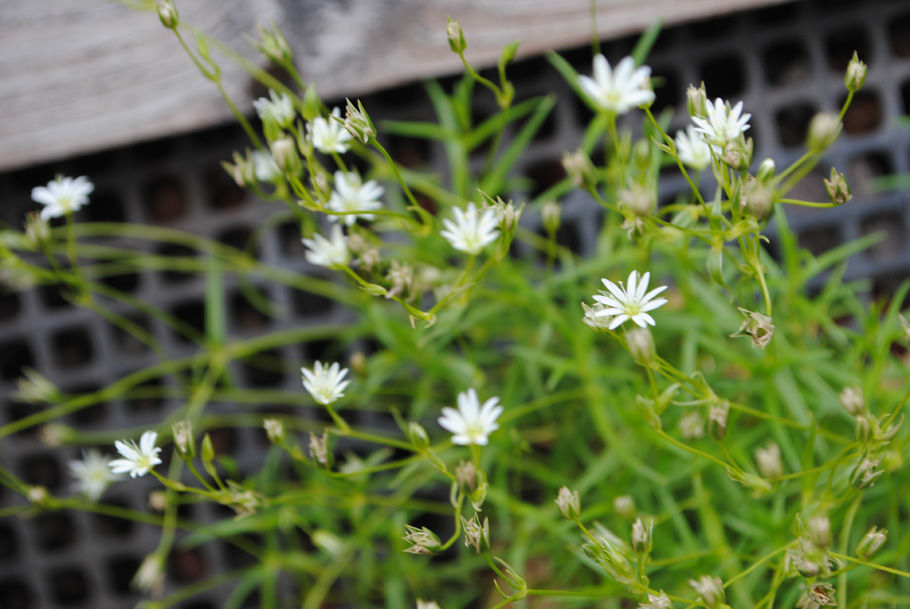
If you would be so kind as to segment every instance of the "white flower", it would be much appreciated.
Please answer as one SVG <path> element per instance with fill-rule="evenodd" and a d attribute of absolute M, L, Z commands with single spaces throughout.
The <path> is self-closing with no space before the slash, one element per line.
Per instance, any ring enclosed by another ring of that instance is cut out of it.
<path fill-rule="evenodd" d="M 326 207 L 332 211 L 341 212 L 370 211 L 380 209 L 382 204 L 378 200 L 385 190 L 375 181 L 370 179 L 365 184 L 356 172 L 349 172 L 335 171 L 335 188 Z M 372 220 L 374 216 L 368 213 L 358 214 L 351 213 L 343 216 L 329 215 L 329 221 L 341 221 L 350 226 L 354 224 L 359 216 L 367 220 Z"/>
<path fill-rule="evenodd" d="M 119 476 L 113 473 L 109 465 L 110 460 L 94 448 L 83 452 L 83 460 L 73 460 L 68 462 L 68 467 L 75 480 L 74 485 L 75 490 L 82 493 L 91 501 L 97 501 L 111 482 L 118 480 Z"/>
<path fill-rule="evenodd" d="M 270 99 L 263 97 L 253 101 L 253 105 L 261 120 L 265 121 L 270 119 L 281 127 L 287 127 L 292 126 L 296 113 L 292 100 L 286 93 L 278 93 L 270 89 Z"/>
<path fill-rule="evenodd" d="M 303 244 L 309 249 L 305 254 L 306 260 L 312 264 L 328 267 L 341 266 L 346 266 L 350 259 L 350 255 L 346 238 L 343 233 L 340 225 L 335 224 L 332 228 L 329 239 L 319 234 L 314 234 L 312 239 L 302 239 Z"/>
<path fill-rule="evenodd" d="M 715 147 L 716 151 L 723 148 L 726 144 L 740 139 L 744 132 L 749 129 L 748 121 L 751 117 L 750 113 L 742 114 L 743 105 L 742 101 L 731 107 L 729 103 L 717 97 L 713 104 L 706 103 L 706 116 L 694 116 L 693 121 L 696 126 L 696 130 L 703 135 L 707 143 Z"/>
<path fill-rule="evenodd" d="M 336 361 L 329 366 L 316 361 L 313 370 L 301 367 L 301 373 L 303 377 L 303 385 L 316 402 L 325 405 L 331 404 L 343 396 L 343 391 L 351 380 L 343 380 L 348 371 L 347 367 L 342 369 Z"/>
<path fill-rule="evenodd" d="M 711 150 L 704 138 L 701 132 L 697 131 L 693 125 L 689 125 L 685 131 L 678 131 L 675 140 L 675 144 L 680 161 L 684 164 L 697 170 L 703 170 L 711 163 Z"/>
<path fill-rule="evenodd" d="M 594 300 L 606 306 L 593 314 L 599 316 L 615 316 L 609 324 L 609 329 L 613 330 L 629 319 L 641 327 L 648 325 L 655 325 L 655 320 L 646 312 L 655 309 L 668 302 L 665 298 L 653 299 L 659 294 L 665 290 L 668 286 L 660 286 L 646 293 L 650 278 L 650 273 L 646 272 L 640 279 L 637 271 L 632 271 L 628 278 L 626 287 L 622 287 L 622 282 L 618 285 L 605 278 L 601 279 L 609 293 L 601 291 L 593 296 Z"/>
<path fill-rule="evenodd" d="M 344 127 L 342 123 L 334 120 L 316 116 L 307 126 L 309 139 L 317 150 L 325 154 L 334 152 L 342 154 L 349 149 L 352 136 Z M 332 116 L 340 118 L 341 114 L 340 108 L 336 107 L 332 111 Z"/>
<path fill-rule="evenodd" d="M 40 217 L 45 220 L 61 216 L 70 211 L 74 212 L 88 203 L 88 196 L 94 190 L 94 185 L 84 176 L 80 176 L 74 179 L 69 177 L 58 176 L 45 186 L 32 188 L 31 196 L 33 200 L 46 206 L 40 211 Z"/>
<path fill-rule="evenodd" d="M 439 425 L 453 434 L 452 443 L 462 445 L 472 444 L 485 446 L 488 442 L 488 436 L 499 427 L 496 420 L 503 411 L 503 407 L 498 405 L 499 397 L 490 397 L 481 407 L 475 389 L 471 388 L 457 395 L 458 410 L 447 407 L 442 408 L 442 415 L 438 420 Z"/>
<path fill-rule="evenodd" d="M 257 180 L 261 182 L 275 182 L 282 174 L 281 170 L 271 155 L 268 153 L 256 150 L 251 153 L 251 158 L 254 170 L 254 174 Z"/>
<path fill-rule="evenodd" d="M 603 55 L 599 54 L 594 57 L 594 78 L 582 75 L 578 81 L 585 94 L 601 109 L 618 113 L 623 113 L 634 107 L 645 105 L 653 101 L 656 97 L 651 89 L 649 80 L 651 71 L 648 66 L 635 67 L 635 63 L 632 57 L 624 57 L 613 70 Z"/>
<path fill-rule="evenodd" d="M 639 609 L 672 609 L 672 603 L 668 596 L 662 590 L 657 594 L 648 593 L 648 603 L 643 603 L 639 604 Z"/>
<path fill-rule="evenodd" d="M 498 237 L 497 218 L 495 211 L 491 208 L 487 208 L 478 216 L 478 211 L 473 202 L 469 202 L 465 209 L 455 208 L 453 210 L 455 220 L 443 219 L 444 230 L 440 234 L 449 241 L 454 249 L 473 255 L 480 253 L 485 246 L 492 242 Z"/>
<path fill-rule="evenodd" d="M 115 442 L 115 447 L 123 458 L 111 461 L 109 465 L 113 473 L 118 474 L 129 473 L 132 478 L 145 475 L 156 465 L 162 463 L 161 459 L 157 456 L 161 449 L 155 446 L 157 439 L 157 433 L 153 431 L 145 431 L 142 435 L 138 445 L 132 440 Z"/>

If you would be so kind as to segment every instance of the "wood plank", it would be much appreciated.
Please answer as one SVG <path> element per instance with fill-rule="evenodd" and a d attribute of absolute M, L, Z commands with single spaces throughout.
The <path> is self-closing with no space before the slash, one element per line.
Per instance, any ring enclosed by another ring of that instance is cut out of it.
<path fill-rule="evenodd" d="M 36 164 L 152 138 L 162 137 L 228 122 L 232 119 L 215 88 L 198 73 L 173 36 L 162 27 L 153 13 L 136 12 L 103 0 L 5 0 L 0 7 L 0 105 L 5 120 L 0 121 L 0 169 Z M 494 63 L 504 43 L 522 39 L 519 57 L 583 44 L 591 35 L 589 0 L 350 0 L 178 0 L 181 18 L 263 64 L 241 35 L 254 32 L 257 21 L 278 23 L 291 42 L 306 80 L 314 83 L 323 98 L 350 96 L 432 75 L 459 71 L 460 62 L 448 49 L 444 29 L 447 14 L 460 19 L 466 33 L 469 59 L 479 67 Z M 669 24 L 782 1 L 773 0 L 599 0 L 597 22 L 600 37 L 608 38 L 640 30 L 660 18 Z M 225 86 L 241 108 L 249 110 L 253 95 L 251 79 L 238 67 L 222 62 Z"/>

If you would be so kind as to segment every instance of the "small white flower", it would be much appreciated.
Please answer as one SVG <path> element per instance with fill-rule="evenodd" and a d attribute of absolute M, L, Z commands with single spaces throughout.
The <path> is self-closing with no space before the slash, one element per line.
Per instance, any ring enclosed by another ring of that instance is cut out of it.
<path fill-rule="evenodd" d="M 254 174 L 257 180 L 261 182 L 275 182 L 282 174 L 281 170 L 271 155 L 268 153 L 256 150 L 251 153 L 251 158 L 254 170 Z"/>
<path fill-rule="evenodd" d="M 316 361 L 313 370 L 301 367 L 301 373 L 303 377 L 303 385 L 316 402 L 325 405 L 331 404 L 343 396 L 343 391 L 351 380 L 343 380 L 348 371 L 347 367 L 342 369 L 336 361 L 329 366 Z"/>
<path fill-rule="evenodd" d="M 601 109 L 617 113 L 623 113 L 635 107 L 648 104 L 656 99 L 649 82 L 651 70 L 647 65 L 636 68 L 633 57 L 625 57 L 612 70 L 609 63 L 601 53 L 594 57 L 594 77 L 580 76 L 578 82 L 585 94 Z"/>
<path fill-rule="evenodd" d="M 672 609 L 672 603 L 668 596 L 662 590 L 657 594 L 648 593 L 648 603 L 643 603 L 639 604 L 639 609 Z"/>
<path fill-rule="evenodd" d="M 270 98 L 263 97 L 253 101 L 253 105 L 261 120 L 265 121 L 270 119 L 281 127 L 287 127 L 292 126 L 296 113 L 292 100 L 286 93 L 278 93 L 274 90 L 270 90 Z"/>
<path fill-rule="evenodd" d="M 343 154 L 349 149 L 352 136 L 344 127 L 342 123 L 330 118 L 316 117 L 307 126 L 309 139 L 317 150 L 325 154 L 336 153 Z M 341 118 L 341 109 L 337 107 L 332 110 L 332 116 Z"/>
<path fill-rule="evenodd" d="M 472 444 L 485 446 L 488 442 L 488 436 L 499 427 L 496 420 L 503 411 L 503 407 L 498 405 L 499 397 L 491 397 L 481 406 L 475 389 L 471 388 L 465 392 L 459 393 L 457 397 L 458 410 L 446 406 L 442 410 L 442 415 L 438 420 L 439 425 L 453 434 L 452 443 L 462 445 Z"/>
<path fill-rule="evenodd" d="M 706 142 L 715 148 L 715 152 L 720 152 L 726 144 L 740 139 L 745 131 L 749 129 L 748 121 L 751 117 L 750 113 L 742 114 L 743 102 L 741 101 L 731 107 L 729 103 L 717 97 L 713 104 L 706 103 L 706 116 L 694 116 L 693 120 L 697 131 L 703 135 Z"/>
<path fill-rule="evenodd" d="M 306 260 L 312 264 L 327 267 L 346 266 L 351 258 L 346 238 L 343 233 L 340 225 L 332 225 L 329 240 L 319 234 L 314 234 L 312 239 L 302 239 L 303 244 L 309 249 L 305 254 Z"/>
<path fill-rule="evenodd" d="M 67 467 L 74 478 L 74 490 L 82 493 L 91 501 L 96 502 L 111 483 L 120 478 L 112 472 L 109 464 L 110 460 L 94 448 L 83 452 L 83 460 L 70 460 Z"/>
<path fill-rule="evenodd" d="M 71 211 L 76 211 L 88 203 L 88 196 L 94 190 L 94 185 L 84 176 L 80 176 L 74 179 L 69 177 L 58 176 L 45 186 L 33 188 L 31 194 L 33 200 L 45 206 L 40 213 L 40 217 L 44 220 L 62 216 Z"/>
<path fill-rule="evenodd" d="M 646 293 L 650 278 L 650 273 L 646 272 L 640 279 L 637 271 L 632 271 L 628 278 L 626 287 L 622 287 L 622 282 L 618 285 L 605 278 L 601 279 L 609 293 L 601 291 L 593 296 L 594 300 L 606 306 L 593 314 L 599 316 L 615 316 L 610 323 L 608 329 L 613 330 L 629 319 L 641 327 L 648 325 L 655 325 L 655 321 L 647 312 L 655 309 L 668 302 L 666 298 L 653 298 L 665 290 L 668 286 L 660 286 Z"/>
<path fill-rule="evenodd" d="M 701 132 L 697 131 L 693 125 L 689 125 L 685 131 L 678 131 L 675 140 L 676 147 L 679 158 L 682 163 L 699 171 L 704 169 L 711 163 L 711 150 L 704 138 Z"/>
<path fill-rule="evenodd" d="M 379 197 L 383 194 L 384 190 L 375 180 L 370 180 L 364 183 L 359 175 L 355 172 L 348 172 L 336 171 L 334 175 L 335 179 L 335 188 L 327 205 L 328 209 L 338 212 L 373 211 L 381 208 Z M 349 226 L 353 225 L 359 216 L 367 220 L 372 220 L 374 216 L 368 213 L 356 214 L 351 213 L 343 216 L 329 215 L 329 221 L 342 221 Z"/>
<path fill-rule="evenodd" d="M 479 254 L 485 246 L 494 241 L 498 236 L 498 222 L 496 214 L 492 208 L 488 208 L 479 213 L 473 202 L 469 202 L 465 209 L 453 208 L 454 220 L 444 219 L 443 224 L 445 228 L 440 234 L 449 241 L 454 249 L 473 255 Z"/>
<path fill-rule="evenodd" d="M 161 449 L 155 446 L 157 439 L 157 433 L 153 431 L 147 431 L 142 434 L 138 446 L 134 440 L 115 441 L 115 447 L 123 458 L 111 461 L 109 465 L 113 473 L 118 474 L 129 473 L 133 478 L 145 475 L 156 465 L 162 463 L 161 459 L 157 456 Z"/>

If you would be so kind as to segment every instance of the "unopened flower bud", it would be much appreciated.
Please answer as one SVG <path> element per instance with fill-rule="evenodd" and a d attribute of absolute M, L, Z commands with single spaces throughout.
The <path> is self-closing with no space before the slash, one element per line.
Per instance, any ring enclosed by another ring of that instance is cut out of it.
<path fill-rule="evenodd" d="M 856 440 L 864 444 L 868 443 L 873 437 L 871 417 L 867 414 L 863 414 L 855 417 L 855 436 Z"/>
<path fill-rule="evenodd" d="M 293 54 L 287 40 L 280 31 L 276 27 L 266 28 L 259 24 L 260 40 L 257 44 L 257 48 L 267 57 L 272 61 L 278 64 L 288 63 L 293 60 Z"/>
<path fill-rule="evenodd" d="M 859 543 L 856 549 L 856 553 L 860 558 L 867 559 L 876 553 L 887 540 L 887 529 L 878 529 L 874 525 L 864 536 Z"/>
<path fill-rule="evenodd" d="M 703 575 L 697 580 L 689 580 L 690 585 L 702 599 L 708 609 L 715 609 L 725 602 L 725 595 L 722 580 L 718 577 Z"/>
<path fill-rule="evenodd" d="M 729 336 L 734 337 L 748 336 L 752 339 L 753 347 L 765 348 L 771 340 L 775 330 L 775 326 L 771 317 L 755 311 L 750 311 L 739 306 L 738 309 L 745 318 L 739 329 L 734 333 Z"/>
<path fill-rule="evenodd" d="M 162 24 L 165 27 L 169 29 L 176 29 L 179 24 L 179 16 L 175 5 L 172 0 L 159 0 L 156 7 L 159 18 Z"/>
<path fill-rule="evenodd" d="M 49 447 L 58 448 L 62 446 L 72 438 L 73 432 L 71 428 L 60 423 L 52 422 L 41 427 L 39 431 L 39 437 L 42 443 Z"/>
<path fill-rule="evenodd" d="M 613 505 L 617 513 L 622 517 L 626 519 L 631 519 L 635 516 L 637 509 L 633 498 L 627 494 L 614 498 Z"/>
<path fill-rule="evenodd" d="M 648 603 L 639 603 L 639 609 L 672 609 L 672 602 L 666 593 L 661 590 L 658 594 L 647 593 Z"/>
<path fill-rule="evenodd" d="M 831 541 L 830 530 L 830 521 L 826 515 L 811 517 L 808 522 L 808 532 L 810 541 L 818 548 L 825 549 L 829 546 Z"/>
<path fill-rule="evenodd" d="M 404 551 L 416 554 L 429 554 L 433 550 L 441 545 L 438 536 L 433 533 L 429 528 L 423 527 L 419 529 L 408 524 L 405 524 L 406 534 L 401 538 L 412 545 Z"/>
<path fill-rule="evenodd" d="M 420 424 L 412 420 L 408 425 L 408 435 L 411 442 L 417 450 L 425 450 L 430 444 L 430 440 L 426 431 Z"/>
<path fill-rule="evenodd" d="M 690 84 L 686 92 L 688 110 L 691 116 L 702 116 L 706 115 L 707 96 L 704 82 L 702 82 L 698 88 Z"/>
<path fill-rule="evenodd" d="M 832 113 L 817 113 L 811 120 L 808 128 L 807 147 L 812 153 L 819 153 L 827 149 L 836 139 L 841 131 L 842 125 L 838 116 Z"/>
<path fill-rule="evenodd" d="M 376 132 L 375 128 L 369 116 L 366 112 L 361 101 L 357 101 L 356 108 L 348 98 L 346 108 L 345 123 L 345 128 L 356 136 L 362 143 L 367 144 L 371 138 L 375 136 Z"/>
<path fill-rule="evenodd" d="M 830 177 L 823 179 L 825 188 L 830 200 L 837 205 L 841 205 L 848 202 L 853 198 L 846 177 L 843 173 L 838 172 L 832 166 Z"/>
<path fill-rule="evenodd" d="M 835 593 L 834 587 L 830 584 L 817 582 L 808 585 L 796 604 L 796 609 L 818 609 L 824 606 L 836 606 Z"/>
<path fill-rule="evenodd" d="M 421 599 L 417 599 L 417 609 L 440 609 L 439 605 L 434 601 L 425 601 Z"/>
<path fill-rule="evenodd" d="M 653 362 L 656 355 L 656 351 L 652 333 L 649 328 L 635 327 L 626 331 L 625 336 L 629 351 L 632 358 L 637 364 L 648 367 Z"/>
<path fill-rule="evenodd" d="M 771 215 L 774 209 L 774 190 L 772 186 L 751 176 L 749 176 L 742 188 L 741 197 L 741 205 L 745 212 L 751 215 L 757 220 L 761 222 L 767 220 Z"/>
<path fill-rule="evenodd" d="M 556 201 L 548 201 L 541 207 L 541 219 L 544 227 L 548 234 L 552 235 L 556 233 L 561 223 L 561 207 Z"/>
<path fill-rule="evenodd" d="M 452 18 L 447 16 L 446 34 L 451 51 L 458 54 L 462 54 L 466 48 L 466 42 L 462 28 L 457 20 L 450 19 Z"/>
<path fill-rule="evenodd" d="M 631 538 L 633 548 L 636 553 L 641 554 L 646 554 L 650 551 L 652 543 L 653 520 L 649 520 L 646 525 L 641 518 L 637 518 L 633 524 Z"/>
<path fill-rule="evenodd" d="M 460 516 L 465 539 L 465 546 L 474 549 L 478 554 L 489 547 L 490 542 L 489 529 L 489 522 L 486 517 L 481 525 L 477 514 L 474 514 L 469 521 L 462 516 Z"/>
<path fill-rule="evenodd" d="M 144 593 L 150 593 L 157 595 L 163 587 L 165 574 L 164 569 L 164 558 L 157 552 L 147 556 L 143 561 L 137 570 L 131 582 L 132 587 Z"/>
<path fill-rule="evenodd" d="M 148 500 L 148 505 L 153 511 L 160 512 L 164 512 L 167 507 L 167 491 L 157 490 L 149 493 Z"/>
<path fill-rule="evenodd" d="M 719 441 L 725 437 L 727 429 L 727 422 L 730 405 L 728 401 L 724 400 L 720 400 L 709 409 L 709 431 L 712 437 Z"/>
<path fill-rule="evenodd" d="M 571 490 L 568 487 L 564 486 L 559 489 L 557 497 L 555 501 L 560 511 L 564 517 L 571 520 L 577 518 L 580 512 L 580 497 L 578 492 Z"/>
<path fill-rule="evenodd" d="M 194 458 L 196 450 L 191 423 L 187 420 L 175 422 L 172 426 L 172 431 L 174 443 L 177 448 L 179 455 L 183 458 Z"/>
<path fill-rule="evenodd" d="M 735 170 L 740 170 L 748 168 L 751 164 L 752 160 L 754 145 L 752 138 L 742 138 L 728 142 L 724 149 L 721 158 L 728 166 Z"/>
<path fill-rule="evenodd" d="M 846 87 L 849 91 L 854 92 L 862 88 L 866 78 L 867 72 L 867 65 L 859 60 L 856 50 L 854 53 L 848 65 L 845 76 L 845 83 Z"/>
<path fill-rule="evenodd" d="M 468 498 L 475 512 L 481 511 L 487 494 L 488 484 L 485 478 L 482 478 L 473 491 L 471 491 Z"/>
<path fill-rule="evenodd" d="M 694 411 L 682 416 L 678 423 L 678 428 L 683 438 L 687 440 L 694 440 L 704 437 L 704 423 L 701 416 L 698 412 Z"/>
<path fill-rule="evenodd" d="M 42 507 L 48 501 L 49 495 L 47 489 L 43 486 L 32 486 L 27 488 L 26 497 L 31 503 Z"/>
<path fill-rule="evenodd" d="M 310 435 L 309 445 L 312 458 L 325 467 L 329 468 L 331 464 L 330 455 L 328 448 L 328 435 L 326 431 L 321 437 L 313 434 Z"/>
<path fill-rule="evenodd" d="M 470 490 L 474 488 L 476 483 L 477 471 L 472 461 L 463 461 L 456 465 L 455 470 L 457 484 L 462 488 Z"/>
<path fill-rule="evenodd" d="M 25 367 L 22 371 L 23 375 L 18 381 L 17 386 L 17 390 L 14 394 L 15 399 L 22 402 L 33 404 L 52 404 L 58 401 L 63 397 L 56 385 L 36 370 L 30 367 Z"/>
<path fill-rule="evenodd" d="M 238 186 L 242 188 L 250 185 L 254 183 L 255 173 L 255 166 L 251 159 L 234 151 L 233 156 L 233 164 L 222 160 L 222 166 Z"/>
<path fill-rule="evenodd" d="M 282 171 L 296 175 L 296 170 L 299 164 L 299 159 L 295 142 L 290 136 L 282 136 L 270 142 L 269 145 L 271 156 Z"/>
<path fill-rule="evenodd" d="M 852 416 L 858 417 L 864 414 L 866 410 L 862 389 L 856 385 L 852 387 L 846 387 L 838 396 L 841 404 L 845 411 Z"/>
<path fill-rule="evenodd" d="M 770 158 L 766 158 L 762 162 L 759 167 L 756 175 L 756 179 L 763 183 L 767 184 L 775 177 L 776 166 L 774 160 Z"/>
<path fill-rule="evenodd" d="M 39 249 L 50 240 L 50 227 L 47 221 L 41 217 L 40 212 L 29 212 L 26 216 L 26 221 L 24 227 L 28 246 L 33 249 Z"/>
<path fill-rule="evenodd" d="M 579 188 L 583 188 L 588 184 L 593 182 L 594 174 L 594 166 L 587 154 L 581 149 L 574 152 L 564 152 L 561 162 L 566 173 L 574 185 Z"/>
<path fill-rule="evenodd" d="M 861 489 L 869 487 L 873 485 L 875 480 L 884 472 L 878 469 L 880 459 L 871 459 L 865 456 L 854 470 L 851 476 L 851 482 L 857 488 Z"/>
<path fill-rule="evenodd" d="M 780 449 L 776 443 L 772 442 L 767 447 L 755 449 L 755 457 L 758 469 L 762 476 L 770 480 L 775 480 L 783 475 L 783 468 Z"/>
<path fill-rule="evenodd" d="M 285 436 L 285 429 L 283 423 L 279 420 L 275 418 L 266 418 L 263 422 L 263 427 L 270 442 L 279 444 L 284 442 Z"/>
<path fill-rule="evenodd" d="M 651 189 L 641 185 L 637 184 L 630 188 L 622 190 L 619 194 L 619 200 L 621 207 L 628 210 L 637 217 L 642 218 L 648 217 L 652 215 L 656 206 L 656 193 Z"/>

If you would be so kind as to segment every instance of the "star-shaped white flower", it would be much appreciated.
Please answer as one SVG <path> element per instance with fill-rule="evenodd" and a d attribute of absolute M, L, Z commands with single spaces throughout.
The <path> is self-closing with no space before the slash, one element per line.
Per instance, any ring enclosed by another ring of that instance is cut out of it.
<path fill-rule="evenodd" d="M 31 194 L 33 200 L 45 206 L 40 213 L 40 217 L 45 220 L 65 215 L 69 211 L 75 212 L 89 202 L 88 196 L 94 190 L 94 185 L 84 176 L 80 176 L 74 179 L 69 177 L 58 176 L 46 185 L 33 188 Z"/>
<path fill-rule="evenodd" d="M 727 143 L 738 140 L 749 127 L 748 122 L 751 117 L 750 113 L 742 114 L 743 102 L 741 101 L 732 106 L 720 98 L 716 98 L 713 103 L 707 102 L 705 109 L 705 116 L 693 116 L 692 119 L 696 126 L 696 130 L 702 134 L 707 143 L 715 147 L 715 150 L 722 149 Z"/>
<path fill-rule="evenodd" d="M 342 123 L 330 118 L 316 117 L 307 125 L 309 139 L 317 150 L 325 154 L 330 154 L 334 152 L 341 154 L 345 153 L 350 147 L 349 143 L 353 136 L 345 129 Z M 330 115 L 340 118 L 341 114 L 340 108 L 335 107 Z"/>
<path fill-rule="evenodd" d="M 675 140 L 676 149 L 680 160 L 683 164 L 700 171 L 706 168 L 711 163 L 711 150 L 704 138 L 703 134 L 690 124 L 685 131 L 678 131 Z"/>
<path fill-rule="evenodd" d="M 357 172 L 348 172 L 336 171 L 334 175 L 335 179 L 335 188 L 326 207 L 332 211 L 341 212 L 370 211 L 380 209 L 382 205 L 379 199 L 385 190 L 376 181 L 370 180 L 364 183 Z M 367 220 L 372 220 L 374 216 L 368 213 L 356 214 L 351 213 L 344 215 L 329 215 L 329 221 L 341 221 L 350 226 L 356 222 L 357 218 L 361 217 Z"/>
<path fill-rule="evenodd" d="M 472 201 L 465 209 L 453 208 L 454 220 L 444 219 L 443 224 L 445 228 L 440 234 L 449 241 L 454 249 L 473 255 L 479 254 L 485 246 L 497 239 L 499 232 L 497 228 L 498 222 L 495 210 L 491 208 L 486 208 L 480 213 Z"/>
<path fill-rule="evenodd" d="M 475 388 L 470 388 L 465 392 L 459 393 L 457 397 L 458 410 L 446 406 L 442 410 L 442 415 L 438 420 L 439 425 L 453 434 L 452 443 L 462 445 L 487 445 L 489 434 L 499 428 L 496 420 L 503 410 L 502 406 L 498 405 L 499 397 L 490 397 L 481 407 Z"/>
<path fill-rule="evenodd" d="M 612 70 L 609 63 L 601 53 L 594 57 L 593 68 L 595 73 L 593 78 L 583 75 L 579 76 L 578 83 L 586 95 L 601 109 L 621 114 L 635 107 L 646 105 L 654 101 L 655 97 L 650 84 L 650 69 L 647 65 L 636 68 L 633 57 L 625 57 Z"/>
<path fill-rule="evenodd" d="M 318 233 L 313 235 L 313 239 L 302 239 L 303 244 L 309 249 L 305 254 L 307 261 L 313 264 L 326 267 L 346 266 L 350 259 L 350 255 L 346 237 L 344 235 L 340 225 L 334 224 L 328 239 Z"/>
<path fill-rule="evenodd" d="M 342 369 L 337 361 L 328 366 L 316 361 L 312 370 L 302 367 L 303 385 L 316 402 L 325 405 L 331 404 L 343 396 L 343 391 L 351 380 L 343 380 L 348 371 L 347 367 Z"/>
<path fill-rule="evenodd" d="M 665 290 L 668 286 L 660 286 L 647 293 L 650 276 L 649 271 L 640 277 L 637 271 L 632 271 L 628 278 L 626 287 L 622 287 L 622 282 L 618 285 L 605 278 L 601 279 L 608 292 L 601 291 L 593 296 L 594 300 L 602 304 L 604 308 L 593 314 L 599 317 L 608 316 L 614 316 L 607 329 L 613 330 L 629 319 L 639 326 L 655 325 L 655 321 L 647 312 L 655 309 L 668 302 L 665 298 L 653 298 Z"/>
<path fill-rule="evenodd" d="M 278 166 L 273 158 L 269 153 L 256 150 L 251 153 L 251 160 L 253 164 L 255 178 L 261 182 L 274 182 L 282 175 L 282 171 Z"/>
<path fill-rule="evenodd" d="M 141 437 L 138 446 L 134 440 L 115 441 L 115 447 L 123 458 L 112 460 L 109 465 L 113 473 L 118 474 L 129 473 L 133 478 L 145 475 L 155 466 L 162 462 L 158 455 L 162 448 L 156 447 L 157 433 L 149 430 L 144 432 Z"/>
<path fill-rule="evenodd" d="M 270 119 L 281 127 L 291 127 L 296 116 L 296 112 L 291 97 L 284 93 L 278 93 L 274 90 L 270 90 L 270 98 L 263 97 L 253 101 L 253 105 L 261 120 L 265 121 Z"/>
<path fill-rule="evenodd" d="M 119 476 L 112 472 L 109 464 L 110 460 L 95 449 L 84 450 L 82 460 L 72 460 L 68 462 L 68 467 L 74 479 L 74 490 L 83 493 L 90 501 L 97 502 L 105 490 L 111 483 L 119 479 Z"/>

